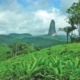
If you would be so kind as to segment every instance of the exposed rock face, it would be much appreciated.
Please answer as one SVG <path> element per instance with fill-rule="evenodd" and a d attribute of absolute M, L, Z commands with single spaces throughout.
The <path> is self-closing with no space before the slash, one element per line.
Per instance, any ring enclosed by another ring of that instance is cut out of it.
<path fill-rule="evenodd" d="M 51 20 L 50 26 L 49 30 L 48 35 L 53 36 L 51 35 L 55 35 L 56 31 L 55 26 L 55 21 L 53 20 Z"/>

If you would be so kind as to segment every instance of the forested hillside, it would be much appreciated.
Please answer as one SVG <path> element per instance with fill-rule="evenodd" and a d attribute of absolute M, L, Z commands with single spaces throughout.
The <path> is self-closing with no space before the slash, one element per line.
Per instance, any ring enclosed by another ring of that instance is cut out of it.
<path fill-rule="evenodd" d="M 0 35 L 0 44 L 10 44 L 16 42 L 21 42 L 30 44 L 35 46 L 36 47 L 44 48 L 48 47 L 59 44 L 66 43 L 66 36 L 64 35 L 59 35 L 51 36 L 45 35 L 37 36 L 33 36 L 29 34 L 10 34 L 8 35 Z"/>

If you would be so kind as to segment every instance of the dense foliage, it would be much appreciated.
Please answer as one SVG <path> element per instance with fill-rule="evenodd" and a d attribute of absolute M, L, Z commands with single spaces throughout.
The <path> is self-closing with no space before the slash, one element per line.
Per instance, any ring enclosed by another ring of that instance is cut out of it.
<path fill-rule="evenodd" d="M 18 55 L 32 53 L 30 52 L 35 52 L 36 50 L 37 49 L 33 47 L 33 46 L 26 43 L 19 42 L 15 42 L 8 45 L 4 44 L 0 45 L 0 61 L 2 61 L 13 57 Z"/>
<path fill-rule="evenodd" d="M 73 3 L 71 7 L 68 9 L 67 8 L 67 12 L 69 15 L 69 23 L 71 23 L 71 25 L 76 25 L 76 26 L 78 30 L 79 35 L 80 37 L 80 0 L 78 0 L 78 2 Z"/>
<path fill-rule="evenodd" d="M 52 47 L 38 51 L 28 54 L 24 54 L 17 56 L 16 56 L 12 58 L 1 62 L 0 65 L 0 79 L 3 80 L 80 80 L 80 45 L 79 43 L 75 43 L 73 44 L 61 45 L 53 47 Z"/>
<path fill-rule="evenodd" d="M 0 35 L 0 44 L 5 43 L 6 44 L 10 44 L 17 41 L 18 42 L 27 43 L 32 45 L 39 49 L 40 47 L 40 49 L 43 48 L 49 47 L 54 45 L 61 44 L 66 42 L 66 36 L 62 35 L 50 36 L 46 35 L 38 36 L 32 36 L 25 34 L 27 35 L 21 34 L 10 34 L 8 35 Z"/>

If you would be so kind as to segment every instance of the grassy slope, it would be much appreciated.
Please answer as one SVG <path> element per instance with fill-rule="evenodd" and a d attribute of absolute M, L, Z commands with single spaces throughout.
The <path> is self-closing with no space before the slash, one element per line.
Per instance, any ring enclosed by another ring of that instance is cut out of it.
<path fill-rule="evenodd" d="M 3 44 L 1 45 L 0 46 L 0 62 L 3 60 L 5 60 L 7 55 L 8 55 L 7 52 L 10 51 L 10 47 L 9 49 L 8 46 L 4 44 Z"/>
<path fill-rule="evenodd" d="M 57 66 L 58 68 L 59 64 L 56 63 L 61 63 L 60 65 L 62 65 L 66 67 L 64 67 L 65 73 L 63 70 L 61 74 L 62 74 L 68 73 L 69 75 L 67 76 L 71 75 L 69 74 L 71 69 L 71 72 L 73 72 L 72 75 L 75 75 L 73 74 L 74 72 L 76 76 L 77 77 L 73 79 L 80 79 L 80 76 L 77 74 L 80 73 L 80 63 L 78 65 L 78 62 L 80 62 L 79 58 L 80 58 L 80 43 L 73 43 L 75 44 L 60 45 L 53 47 L 47 48 L 40 51 L 28 54 L 17 56 L 12 58 L 5 61 L 2 61 L 0 64 L 0 76 L 1 74 L 0 79 L 2 76 L 3 75 L 8 71 L 12 71 L 12 70 L 16 71 L 16 70 L 20 71 L 17 69 L 24 70 L 22 69 L 26 67 L 26 72 L 30 72 L 28 69 L 30 66 L 34 66 L 35 63 L 37 67 L 41 67 L 39 66 L 43 65 L 43 67 L 47 67 L 45 66 L 49 67 L 50 66 L 49 62 L 50 63 L 49 61 L 53 61 L 53 63 L 55 63 L 56 68 Z M 30 75 L 34 73 L 36 70 L 32 70 L 31 73 L 29 73 Z M 59 75 L 61 73 L 59 73 L 55 71 L 53 71 L 57 74 L 55 75 Z M 78 69 L 78 73 L 74 70 L 77 68 Z M 72 62 L 72 63 L 70 62 L 71 60 Z M 78 67 L 75 66 L 79 65 L 78 66 Z M 68 71 L 65 70 L 68 69 Z M 13 68 L 16 67 L 15 69 Z M 31 68 L 30 69 L 31 71 Z"/>

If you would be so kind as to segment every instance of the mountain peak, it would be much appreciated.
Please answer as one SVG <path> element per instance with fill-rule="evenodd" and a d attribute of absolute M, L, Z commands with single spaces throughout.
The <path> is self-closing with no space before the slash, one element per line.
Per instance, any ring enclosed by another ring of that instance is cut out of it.
<path fill-rule="evenodd" d="M 56 32 L 55 26 L 55 22 L 52 18 L 50 25 L 48 34 L 51 36 L 55 34 Z"/>

